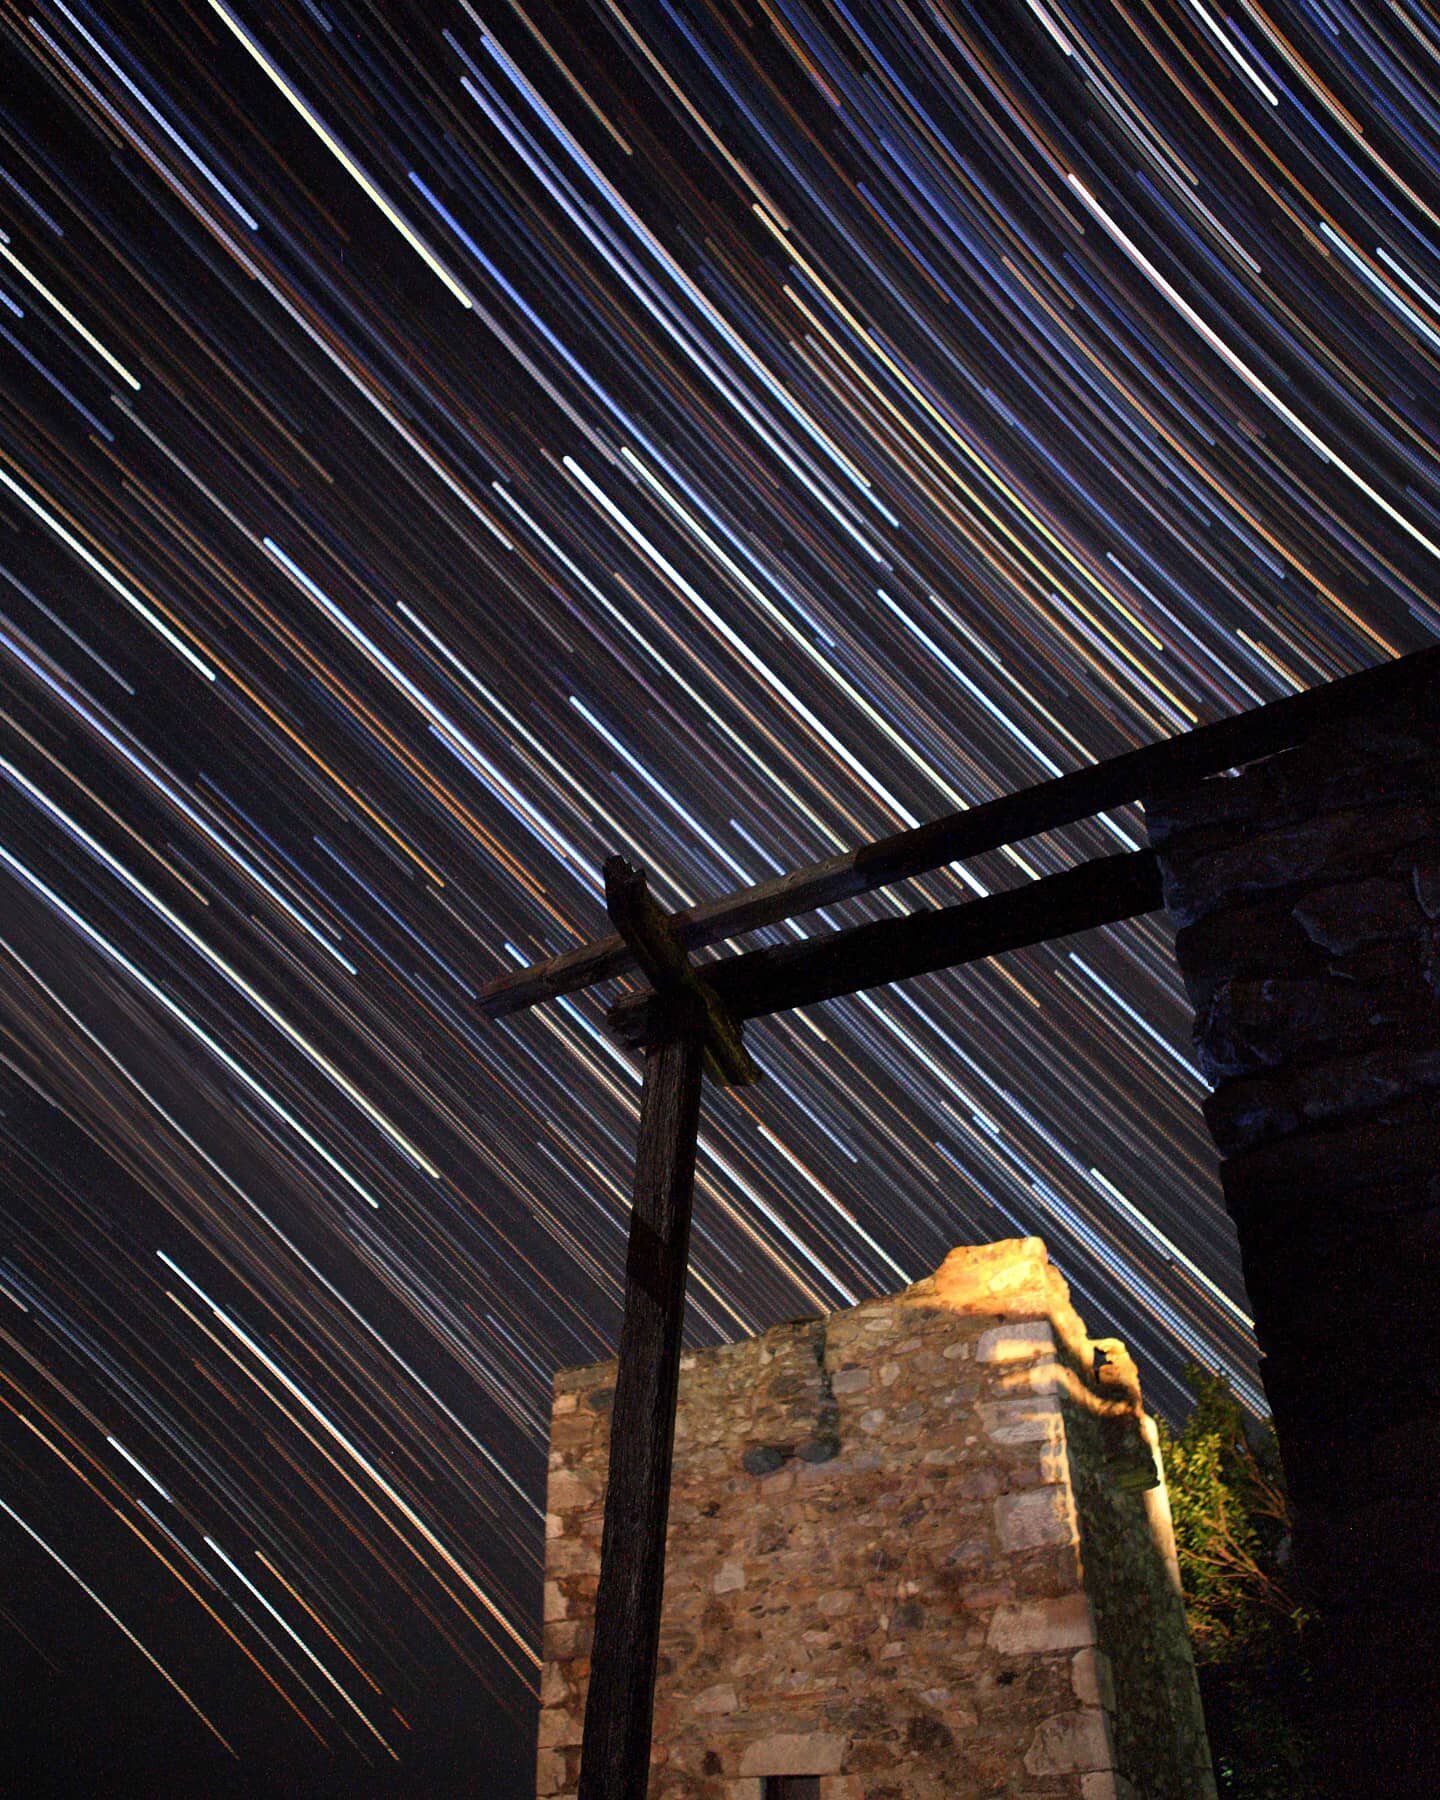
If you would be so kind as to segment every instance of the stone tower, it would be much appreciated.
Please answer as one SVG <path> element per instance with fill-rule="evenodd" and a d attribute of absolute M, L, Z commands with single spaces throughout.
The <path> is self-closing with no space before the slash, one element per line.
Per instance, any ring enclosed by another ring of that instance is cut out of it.
<path fill-rule="evenodd" d="M 898 1294 L 682 1359 L 649 1800 L 983 1800 L 1213 1800 L 1214 1790 L 1152 1422 L 1143 1415 L 1133 1363 L 1116 1340 L 1091 1342 L 1038 1238 L 954 1250 L 935 1274 Z M 544 1660 L 537 1794 L 575 1795 L 600 1544 L 613 1361 L 557 1376 L 548 1495 Z"/>

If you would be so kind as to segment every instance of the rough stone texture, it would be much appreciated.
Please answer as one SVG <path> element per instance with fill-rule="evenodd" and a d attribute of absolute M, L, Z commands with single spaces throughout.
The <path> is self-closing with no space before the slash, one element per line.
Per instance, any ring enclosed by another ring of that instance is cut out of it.
<path fill-rule="evenodd" d="M 954 1251 L 934 1276 L 897 1295 L 684 1358 L 680 1382 L 650 1800 L 758 1800 L 765 1775 L 816 1774 L 825 1800 L 1203 1800 L 1214 1793 L 1152 1430 L 1122 1345 L 1091 1342 L 1038 1238 Z M 537 1793 L 545 1798 L 575 1794 L 600 1540 L 613 1363 L 557 1377 L 547 1521 L 547 1601 Z"/>
<path fill-rule="evenodd" d="M 1195 1008 L 1198 1058 L 1214 1087 L 1204 1110 L 1219 1151 L 1226 1204 L 1236 1222 L 1277 1433 L 1296 1510 L 1295 1562 L 1323 1619 L 1316 1640 L 1324 1769 L 1334 1795 L 1433 1796 L 1440 1788 L 1440 1714 L 1432 1687 L 1440 1656 L 1440 1521 L 1430 1471 L 1440 1439 L 1440 981 L 1440 695 L 1328 732 L 1300 747 L 1147 806 L 1181 967 Z"/>

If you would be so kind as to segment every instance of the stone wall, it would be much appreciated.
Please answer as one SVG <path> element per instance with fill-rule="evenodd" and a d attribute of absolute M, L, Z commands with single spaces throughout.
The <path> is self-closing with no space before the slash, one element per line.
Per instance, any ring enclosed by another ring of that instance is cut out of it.
<path fill-rule="evenodd" d="M 680 1380 L 650 1799 L 760 1800 L 764 1775 L 817 1774 L 824 1800 L 1199 1800 L 1214 1794 L 1153 1440 L 1128 1358 L 1119 1344 L 1092 1345 L 1038 1238 L 954 1251 L 934 1276 L 895 1296 L 684 1358 Z M 559 1375 L 553 1413 L 538 1795 L 574 1795 L 601 1531 L 613 1362 Z"/>
<path fill-rule="evenodd" d="M 1277 1433 L 1296 1512 L 1296 1562 L 1322 1615 L 1319 1720 L 1336 1795 L 1435 1793 L 1440 1782 L 1440 1708 L 1434 1704 L 1434 1669 L 1440 1665 L 1440 1538 L 1434 1472 L 1440 1464 L 1440 925 L 1440 723 L 1436 698 L 1332 730 L 1293 750 L 1146 806 L 1183 973 L 1196 1011 L 1196 1046 L 1213 1090 L 1204 1110 L 1220 1153 L 1226 1206 L 1235 1219 Z"/>

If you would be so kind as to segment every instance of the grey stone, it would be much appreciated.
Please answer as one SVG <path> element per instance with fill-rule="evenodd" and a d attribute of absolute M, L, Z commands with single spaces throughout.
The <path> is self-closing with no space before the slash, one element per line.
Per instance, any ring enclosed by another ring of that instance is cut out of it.
<path fill-rule="evenodd" d="M 987 1636 L 988 1645 L 1003 1654 L 1017 1655 L 1040 1651 L 1076 1649 L 1096 1643 L 1096 1625 L 1090 1602 L 1084 1594 L 1069 1594 L 1056 1599 L 1030 1601 L 999 1608 L 992 1619 Z"/>
<path fill-rule="evenodd" d="M 709 1715 L 734 1713 L 739 1703 L 734 1683 L 727 1682 L 710 1686 L 694 1695 L 689 1704 L 696 1713 Z"/>
<path fill-rule="evenodd" d="M 800 1461 L 811 1464 L 815 1464 L 827 1462 L 839 1456 L 841 1447 L 838 1435 L 818 1435 L 798 1444 L 795 1454 Z"/>
<path fill-rule="evenodd" d="M 847 1736 L 812 1731 L 808 1733 L 777 1733 L 748 1744 L 741 1755 L 740 1770 L 741 1775 L 773 1776 L 791 1774 L 825 1775 L 840 1772 L 848 1742 Z"/>
<path fill-rule="evenodd" d="M 983 1332 L 975 1345 L 975 1360 L 980 1363 L 1023 1361 L 1055 1351 L 1055 1331 L 1047 1319 L 1012 1322 Z"/>
<path fill-rule="evenodd" d="M 773 1472 L 783 1466 L 790 1452 L 782 1450 L 777 1446 L 761 1445 L 748 1448 L 742 1458 L 742 1467 L 751 1475 L 762 1476 Z"/>
<path fill-rule="evenodd" d="M 1114 1754 L 1105 1714 L 1099 1708 L 1086 1708 L 1051 1716 L 1040 1724 L 1024 1760 L 1027 1769 L 1035 1775 L 1054 1775 L 1086 1771 L 1105 1771 L 1113 1768 Z"/>
<path fill-rule="evenodd" d="M 1331 952 L 1347 953 L 1364 944 L 1415 932 L 1421 921 L 1413 894 L 1397 879 L 1372 877 L 1314 890 L 1292 909 L 1294 917 L 1312 941 Z"/>
<path fill-rule="evenodd" d="M 1434 831 L 1427 809 L 1416 801 L 1402 800 L 1378 806 L 1332 812 L 1281 829 L 1263 832 L 1189 860 L 1162 857 L 1162 877 L 1167 905 L 1177 926 L 1190 925 L 1219 905 L 1262 891 L 1289 888 L 1351 868 L 1363 868 L 1385 852 L 1425 840 Z"/>
<path fill-rule="evenodd" d="M 1077 1532 L 1066 1493 L 1057 1486 L 1047 1486 L 1020 1493 L 1000 1496 L 995 1503 L 996 1525 L 1002 1548 L 1009 1553 L 1073 1541 Z"/>

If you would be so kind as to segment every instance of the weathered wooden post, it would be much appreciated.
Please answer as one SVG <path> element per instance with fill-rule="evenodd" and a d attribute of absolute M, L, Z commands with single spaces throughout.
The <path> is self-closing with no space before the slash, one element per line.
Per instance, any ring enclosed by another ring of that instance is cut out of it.
<path fill-rule="evenodd" d="M 644 1072 L 596 1610 L 577 1800 L 643 1800 L 648 1783 L 653 1701 L 664 1577 L 665 1543 L 702 1073 L 707 1064 L 721 1081 L 738 1085 L 758 1079 L 734 1026 L 689 967 L 666 918 L 648 897 L 644 874 L 614 857 L 606 865 L 607 909 L 653 988 L 661 1019 L 643 1047 Z"/>
<path fill-rule="evenodd" d="M 698 1031 L 683 1031 L 647 1047 L 615 1393 L 599 1579 L 579 1789 L 580 1800 L 611 1800 L 644 1795 L 648 1776 L 653 1695 L 663 1589 L 665 1538 L 701 1080 L 701 1041 Z"/>

